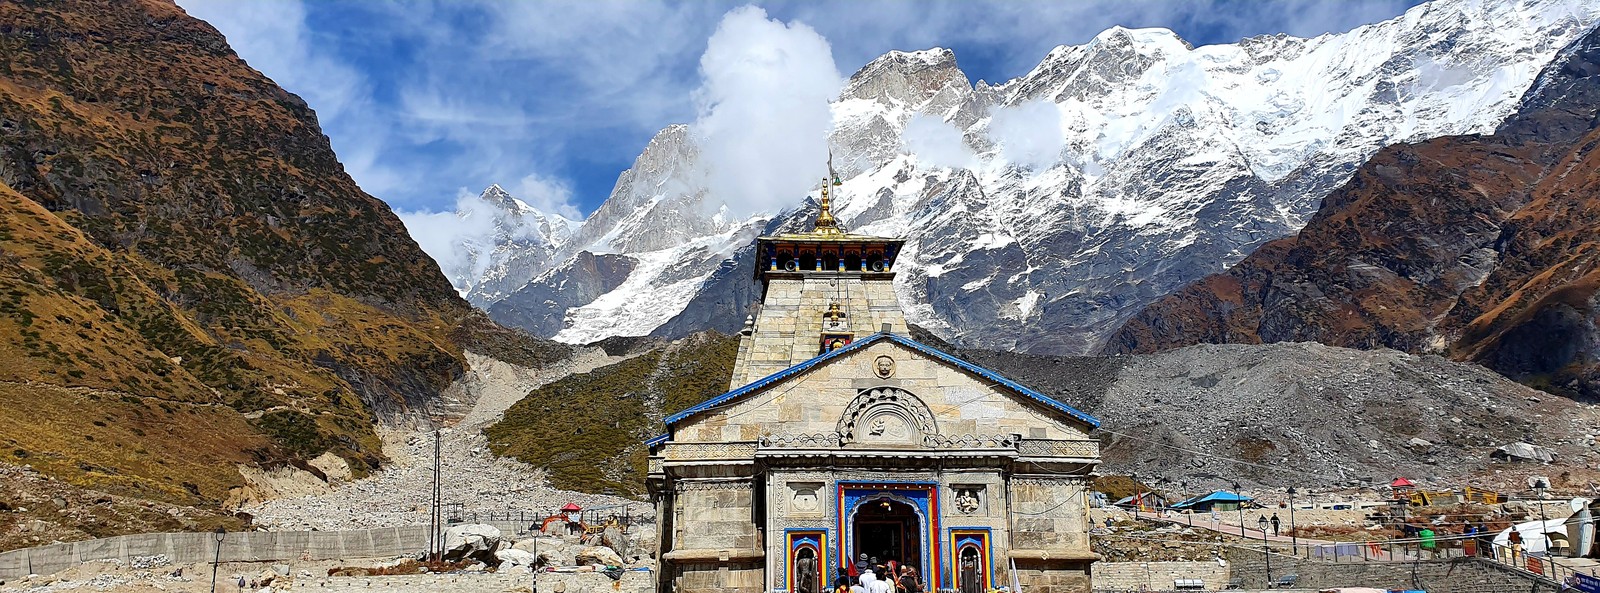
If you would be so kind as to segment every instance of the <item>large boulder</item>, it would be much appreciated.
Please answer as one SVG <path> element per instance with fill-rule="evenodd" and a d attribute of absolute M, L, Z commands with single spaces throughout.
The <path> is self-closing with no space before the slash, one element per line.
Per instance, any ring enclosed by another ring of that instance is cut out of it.
<path fill-rule="evenodd" d="M 576 563 L 570 547 L 563 539 L 551 537 L 538 537 L 526 539 L 516 542 L 513 548 L 534 554 L 537 559 L 535 567 L 554 566 L 570 566 Z"/>
<path fill-rule="evenodd" d="M 1490 454 L 1492 458 L 1504 461 L 1528 461 L 1550 463 L 1555 460 L 1555 452 L 1549 448 L 1524 442 L 1514 442 L 1500 447 Z"/>
<path fill-rule="evenodd" d="M 499 571 L 504 572 L 531 572 L 537 561 L 537 557 L 532 553 L 512 548 L 495 552 L 494 556 L 499 562 Z"/>
<path fill-rule="evenodd" d="M 609 547 L 599 546 L 581 548 L 575 555 L 575 562 L 579 565 L 587 565 L 598 564 L 608 566 L 623 566 L 624 562 L 618 553 Z"/>
<path fill-rule="evenodd" d="M 603 546 L 609 547 L 616 551 L 621 558 L 630 555 L 630 546 L 628 541 L 622 530 L 615 526 L 607 526 L 602 533 L 601 542 Z"/>
<path fill-rule="evenodd" d="M 462 524 L 449 527 L 444 533 L 445 560 L 452 561 L 468 558 L 488 563 L 494 560 L 494 553 L 501 539 L 501 532 L 493 526 L 484 524 Z"/>

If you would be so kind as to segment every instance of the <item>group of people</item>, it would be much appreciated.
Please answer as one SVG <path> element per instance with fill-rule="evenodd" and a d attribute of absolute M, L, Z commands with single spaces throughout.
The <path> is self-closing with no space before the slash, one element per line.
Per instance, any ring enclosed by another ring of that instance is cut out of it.
<path fill-rule="evenodd" d="M 841 575 L 836 582 L 835 593 L 924 593 L 924 586 L 914 567 L 900 565 L 898 561 L 891 559 L 884 561 L 861 552 L 855 562 L 842 568 Z"/>

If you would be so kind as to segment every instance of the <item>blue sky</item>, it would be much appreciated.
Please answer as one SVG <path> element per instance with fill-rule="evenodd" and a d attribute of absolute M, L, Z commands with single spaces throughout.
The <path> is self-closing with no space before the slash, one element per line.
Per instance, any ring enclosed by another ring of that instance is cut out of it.
<path fill-rule="evenodd" d="M 702 1 L 680 3 L 457 0 L 376 2 L 319 0 L 178 0 L 187 11 L 219 28 L 243 59 L 312 105 L 347 170 L 364 189 L 404 212 L 449 211 L 463 192 L 475 194 L 494 182 L 543 210 L 582 218 L 604 201 L 617 177 L 661 127 L 697 119 L 697 92 L 704 97 L 701 57 L 724 15 L 747 3 Z M 1026 73 L 1054 46 L 1084 43 L 1109 26 L 1170 28 L 1194 45 L 1234 42 L 1246 36 L 1283 33 L 1308 37 L 1396 17 L 1418 0 L 1149 0 L 1048 2 L 882 1 L 756 2 L 771 19 L 812 27 L 829 44 L 835 69 L 845 77 L 885 51 L 949 47 L 970 78 L 1003 81 Z"/>

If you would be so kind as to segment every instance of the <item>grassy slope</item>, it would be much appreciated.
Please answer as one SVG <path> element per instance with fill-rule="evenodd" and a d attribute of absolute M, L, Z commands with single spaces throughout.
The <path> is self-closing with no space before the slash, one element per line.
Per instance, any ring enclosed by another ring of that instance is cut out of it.
<path fill-rule="evenodd" d="M 373 426 L 378 415 L 420 413 L 463 369 L 462 341 L 472 314 L 383 203 L 363 193 L 345 173 L 305 104 L 244 64 L 215 30 L 162 0 L 86 0 L 72 3 L 0 3 L 0 183 L 0 426 L 0 463 L 28 464 L 73 487 L 182 505 L 217 506 L 244 483 L 235 466 L 296 463 L 329 451 L 347 459 L 359 475 L 383 461 Z M 103 535 L 120 528 L 112 524 L 62 533 Z M 120 527 L 134 532 L 151 524 L 135 520 Z"/>
<path fill-rule="evenodd" d="M 641 441 L 662 432 L 661 418 L 727 391 L 739 338 L 706 331 L 648 351 L 638 356 L 588 373 L 573 375 L 536 389 L 506 412 L 504 419 L 484 430 L 494 452 L 548 469 L 552 486 L 580 491 L 637 494 L 643 492 L 643 478 L 648 455 Z"/>

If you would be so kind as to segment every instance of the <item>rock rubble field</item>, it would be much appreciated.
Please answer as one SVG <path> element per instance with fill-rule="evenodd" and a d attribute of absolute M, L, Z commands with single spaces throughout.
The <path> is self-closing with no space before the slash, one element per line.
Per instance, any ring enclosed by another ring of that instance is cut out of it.
<path fill-rule="evenodd" d="M 545 486 L 543 470 L 522 462 L 493 455 L 480 429 L 498 418 L 506 408 L 538 386 L 573 373 L 582 373 L 619 360 L 596 349 L 583 351 L 562 362 L 536 371 L 468 352 L 471 371 L 452 388 L 452 395 L 467 410 L 457 422 L 439 429 L 443 497 L 447 505 L 458 504 L 462 520 L 482 519 L 489 513 L 523 512 L 529 514 L 551 511 L 571 501 L 586 509 L 612 507 L 617 514 L 652 515 L 651 506 L 624 498 L 564 491 Z M 253 514 L 257 525 L 270 530 L 350 530 L 428 523 L 435 432 L 429 427 L 387 429 L 384 433 L 385 453 L 392 463 L 368 478 L 342 484 L 323 494 L 272 500 L 244 510 Z"/>
<path fill-rule="evenodd" d="M 1096 436 L 1102 443 L 1105 473 L 1132 474 L 1186 491 L 1226 488 L 1238 480 L 1247 488 L 1325 487 L 1383 483 L 1401 475 L 1430 487 L 1472 485 L 1506 491 L 1522 491 L 1529 476 L 1551 476 L 1557 488 L 1585 488 L 1600 478 L 1600 408 L 1527 388 L 1478 365 L 1384 349 L 1364 351 L 1305 342 L 1263 345 L 1198 345 L 1150 355 L 1103 357 L 1045 357 L 967 350 L 961 355 L 1096 415 L 1104 424 Z M 1555 463 L 1495 460 L 1490 455 L 1501 445 L 1526 441 L 1555 453 Z"/>

